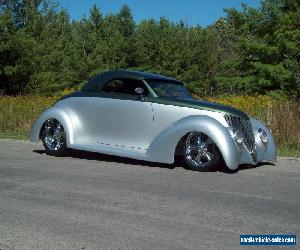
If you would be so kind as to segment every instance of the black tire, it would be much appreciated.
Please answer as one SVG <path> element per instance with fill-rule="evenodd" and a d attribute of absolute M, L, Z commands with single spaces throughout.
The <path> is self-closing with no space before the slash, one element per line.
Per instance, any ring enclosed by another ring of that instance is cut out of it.
<path fill-rule="evenodd" d="M 204 172 L 217 170 L 222 158 L 220 153 L 217 147 L 213 141 L 209 137 L 203 133 L 197 132 L 190 132 L 186 137 L 184 142 L 183 151 L 183 157 L 185 164 L 186 168 L 191 170 Z"/>
<path fill-rule="evenodd" d="M 56 156 L 62 156 L 66 155 L 67 151 L 66 140 L 66 135 L 64 129 L 62 125 L 58 120 L 54 119 L 48 119 L 44 124 L 42 129 L 41 138 L 45 149 L 47 154 L 49 155 Z"/>

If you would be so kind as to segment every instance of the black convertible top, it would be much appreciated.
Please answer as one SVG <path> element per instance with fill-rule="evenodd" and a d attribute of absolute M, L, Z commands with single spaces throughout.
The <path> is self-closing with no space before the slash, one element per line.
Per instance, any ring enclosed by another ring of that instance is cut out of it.
<path fill-rule="evenodd" d="M 104 84 L 111 80 L 119 78 L 126 78 L 138 80 L 147 80 L 145 79 L 152 80 L 159 80 L 176 82 L 182 84 L 182 82 L 172 78 L 156 74 L 148 73 L 139 71 L 119 70 L 113 70 L 115 71 L 110 71 L 100 74 L 93 78 L 92 78 L 83 86 L 82 91 L 92 91 L 96 89 L 101 89 Z"/>

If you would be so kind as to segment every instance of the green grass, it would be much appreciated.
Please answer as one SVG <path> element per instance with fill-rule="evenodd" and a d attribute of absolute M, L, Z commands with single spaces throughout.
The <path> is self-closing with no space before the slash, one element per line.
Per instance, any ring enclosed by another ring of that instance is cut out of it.
<path fill-rule="evenodd" d="M 295 157 L 300 157 L 300 103 L 283 102 L 270 104 L 270 101 L 265 98 L 254 98 L 245 96 L 247 97 L 238 97 L 227 98 L 226 100 L 218 99 L 212 100 L 232 105 L 242 109 L 248 113 L 257 117 L 261 120 L 266 123 L 273 133 L 278 149 L 278 156 Z M 10 97 L 8 96 L 0 96 L 0 138 L 9 139 L 15 139 L 28 140 L 30 130 L 34 121 L 35 121 L 41 112 L 53 104 L 58 97 L 25 96 Z M 254 109 L 254 107 L 259 107 L 259 109 Z"/>
<path fill-rule="evenodd" d="M 0 132 L 0 139 L 6 139 L 23 140 L 29 140 L 29 130 L 28 133 L 26 132 L 19 133 L 15 132 Z"/>
<path fill-rule="evenodd" d="M 293 157 L 300 158 L 300 149 L 298 145 L 298 148 L 292 148 L 281 146 L 279 146 L 277 152 L 278 156 L 289 157 Z"/>

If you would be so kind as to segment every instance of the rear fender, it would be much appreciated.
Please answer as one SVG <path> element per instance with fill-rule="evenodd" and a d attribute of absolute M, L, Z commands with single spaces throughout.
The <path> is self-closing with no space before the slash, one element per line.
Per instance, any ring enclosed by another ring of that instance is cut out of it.
<path fill-rule="evenodd" d="M 47 120 L 51 118 L 53 118 L 59 121 L 63 126 L 66 134 L 66 138 L 67 146 L 69 146 L 73 144 L 74 140 L 74 134 L 73 129 L 72 120 L 69 115 L 66 111 L 59 107 L 51 107 L 42 113 L 39 117 L 35 122 L 31 130 L 30 135 L 30 141 L 34 142 L 38 142 L 40 138 L 40 134 L 42 127 Z"/>

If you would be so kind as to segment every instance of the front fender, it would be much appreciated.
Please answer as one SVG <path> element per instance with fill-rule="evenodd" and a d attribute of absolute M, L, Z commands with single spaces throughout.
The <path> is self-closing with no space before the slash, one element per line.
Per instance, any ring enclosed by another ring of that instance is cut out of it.
<path fill-rule="evenodd" d="M 233 170 L 237 169 L 238 165 L 238 155 L 235 144 L 228 131 L 221 123 L 214 119 L 210 117 L 202 115 L 192 115 L 184 118 L 176 122 L 167 128 L 163 130 L 155 140 L 151 144 L 147 151 L 148 156 L 150 161 L 155 161 L 167 163 L 173 163 L 176 147 L 181 138 L 185 136 L 188 132 L 197 131 L 202 132 L 209 136 L 216 144 L 218 147 L 228 168 Z"/>
<path fill-rule="evenodd" d="M 260 121 L 253 118 L 251 118 L 250 121 L 252 126 L 255 139 L 257 155 L 256 157 L 256 161 L 259 162 L 264 161 L 275 162 L 277 158 L 277 152 L 275 143 L 272 135 L 268 128 L 261 122 Z M 262 130 L 266 131 L 268 137 L 268 141 L 267 145 L 263 144 L 260 138 L 259 137 L 258 130 L 259 128 L 264 129 Z"/>
<path fill-rule="evenodd" d="M 30 141 L 34 142 L 38 142 L 40 138 L 40 132 L 44 123 L 49 119 L 52 118 L 57 119 L 63 126 L 66 134 L 66 138 L 67 146 L 69 146 L 74 143 L 73 142 L 74 136 L 73 130 L 72 121 L 68 114 L 65 110 L 60 107 L 54 106 L 44 111 L 38 118 L 33 125 L 33 126 L 30 133 Z"/>

